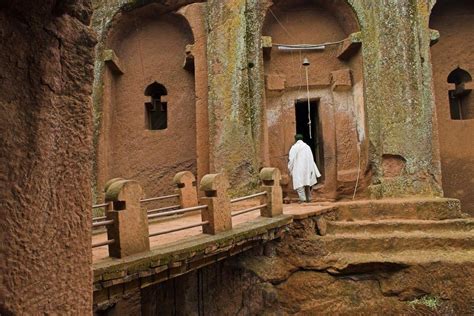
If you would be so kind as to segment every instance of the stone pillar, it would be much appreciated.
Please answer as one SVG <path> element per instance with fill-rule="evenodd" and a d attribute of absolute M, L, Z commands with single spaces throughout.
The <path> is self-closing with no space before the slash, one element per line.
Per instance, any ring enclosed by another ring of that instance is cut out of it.
<path fill-rule="evenodd" d="M 260 140 L 262 136 L 262 117 L 261 104 L 255 105 L 250 102 L 249 70 L 255 65 L 248 61 L 247 33 L 248 27 L 246 14 L 247 0 L 224 1 L 220 0 L 208 0 L 207 5 L 208 40 L 207 45 L 208 67 L 208 83 L 209 87 L 208 96 L 210 152 L 210 171 L 216 173 L 224 173 L 228 176 L 233 192 L 246 193 L 257 187 L 259 171 L 261 152 Z M 256 91 L 251 93 L 254 100 L 261 100 Z"/>
<path fill-rule="evenodd" d="M 195 177 L 191 172 L 187 171 L 183 171 L 176 174 L 173 181 L 177 186 L 179 192 L 180 200 L 180 208 L 186 208 L 196 206 L 198 205 L 198 199 L 197 194 L 196 181 Z"/>
<path fill-rule="evenodd" d="M 428 0 L 384 0 L 378 5 L 374 5 L 370 2 L 359 2 L 355 4 L 361 22 L 365 77 L 365 90 L 371 159 L 374 175 L 370 189 L 373 197 L 391 197 L 413 195 L 436 196 L 441 194 L 439 156 L 437 148 L 437 138 L 433 130 L 434 104 L 431 82 L 431 69 L 429 65 L 429 49 L 430 41 L 427 18 L 429 14 Z"/>
<path fill-rule="evenodd" d="M 268 8 L 272 3 L 271 1 L 253 0 L 246 0 L 246 21 L 247 53 L 248 69 L 249 91 L 248 95 L 249 99 L 249 105 L 252 111 L 251 116 L 253 137 L 257 149 L 256 154 L 261 160 L 260 164 L 264 166 L 270 164 L 268 136 L 268 130 L 265 106 L 265 86 L 262 37 L 262 32 L 265 16 Z"/>
<path fill-rule="evenodd" d="M 206 53 L 207 45 L 206 20 L 206 3 L 193 3 L 181 8 L 178 12 L 186 18 L 192 30 L 194 37 L 194 42 L 192 50 L 194 57 L 195 92 L 196 98 L 196 138 L 197 160 L 197 171 L 196 176 L 199 180 L 205 175 L 210 173 L 209 168 L 209 121 L 208 106 L 207 57 Z"/>
<path fill-rule="evenodd" d="M 200 190 L 204 191 L 205 197 L 201 198 L 201 204 L 209 206 L 201 212 L 203 221 L 207 221 L 210 223 L 203 226 L 203 233 L 215 235 L 220 232 L 227 231 L 232 229 L 232 223 L 230 197 L 227 192 L 229 186 L 229 182 L 224 174 L 210 174 L 203 177 L 200 184 Z"/>
<path fill-rule="evenodd" d="M 109 241 L 112 239 L 116 241 L 109 246 L 109 253 L 110 257 L 121 258 L 137 253 L 148 251 L 150 250 L 147 210 L 141 207 L 140 199 L 144 196 L 141 186 L 136 181 L 117 179 L 118 180 L 108 182 L 108 187 L 106 192 L 105 201 L 110 202 L 109 208 L 106 212 L 107 220 L 114 220 L 114 225 L 107 225 L 107 233 Z"/>
<path fill-rule="evenodd" d="M 261 209 L 261 217 L 272 217 L 280 215 L 283 213 L 283 202 L 282 189 L 280 184 L 281 176 L 280 170 L 277 168 L 263 168 L 260 172 L 260 178 L 262 182 L 262 189 L 266 191 L 267 195 L 263 197 L 262 202 L 267 204 L 267 207 Z"/>

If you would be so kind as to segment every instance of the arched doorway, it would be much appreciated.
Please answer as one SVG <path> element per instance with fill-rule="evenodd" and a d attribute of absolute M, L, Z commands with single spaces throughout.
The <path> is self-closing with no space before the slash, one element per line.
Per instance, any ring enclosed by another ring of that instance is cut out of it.
<path fill-rule="evenodd" d="M 332 200 L 343 197 L 352 197 L 357 182 L 361 193 L 367 166 L 367 150 L 363 88 L 363 78 L 362 59 L 358 37 L 359 26 L 355 14 L 345 1 L 283 1 L 276 1 L 268 10 L 263 29 L 265 54 L 264 59 L 266 90 L 266 111 L 268 132 L 270 164 L 278 167 L 283 171 L 287 170 L 288 155 L 295 133 L 303 134 L 305 141 L 312 149 L 317 164 L 323 175 L 318 186 L 318 198 Z M 292 191 L 290 182 L 287 190 Z M 309 64 L 303 65 L 305 58 Z"/>
<path fill-rule="evenodd" d="M 440 37 L 438 42 L 431 50 L 439 136 L 442 171 L 442 179 L 445 196 L 460 199 L 464 210 L 474 215 L 474 99 L 472 75 L 474 75 L 474 62 L 473 58 L 474 46 L 474 35 L 472 31 L 472 21 L 474 17 L 474 2 L 467 0 L 450 1 L 446 0 L 439 0 L 433 8 L 430 20 L 430 28 L 439 31 Z"/>

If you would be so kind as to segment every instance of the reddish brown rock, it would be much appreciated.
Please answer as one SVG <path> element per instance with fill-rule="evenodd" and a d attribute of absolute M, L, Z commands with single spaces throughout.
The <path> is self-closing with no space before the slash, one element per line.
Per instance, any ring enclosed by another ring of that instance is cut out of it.
<path fill-rule="evenodd" d="M 107 226 L 107 234 L 109 240 L 114 240 L 113 244 L 109 245 L 109 256 L 116 258 L 123 258 L 138 253 L 150 250 L 149 234 L 148 227 L 148 220 L 146 208 L 143 208 L 140 201 L 143 197 L 143 191 L 140 185 L 136 181 L 124 180 L 119 180 L 110 184 L 107 190 L 105 200 L 111 203 L 112 208 L 106 211 L 106 216 L 108 220 L 114 220 L 113 224 Z"/>
<path fill-rule="evenodd" d="M 348 69 L 342 69 L 340 70 L 331 72 L 332 85 L 332 89 L 336 91 L 347 91 L 351 90 L 352 86 L 352 80 L 351 71 Z"/>
<path fill-rule="evenodd" d="M 176 174 L 174 178 L 174 182 L 178 188 L 180 199 L 180 207 L 183 208 L 193 207 L 198 205 L 197 189 L 195 176 L 189 171 L 184 171 Z"/>
<path fill-rule="evenodd" d="M 460 199 L 464 210 L 472 216 L 474 212 L 474 152 L 474 104 L 473 91 L 466 95 L 463 104 L 464 111 L 471 111 L 470 116 L 466 112 L 463 120 L 452 119 L 449 92 L 455 90 L 455 84 L 447 82 L 449 75 L 459 67 L 469 73 L 474 78 L 474 62 L 472 56 L 474 49 L 474 32 L 464 26 L 471 24 L 474 17 L 474 3 L 468 0 L 456 1 L 439 0 L 433 9 L 430 20 L 430 28 L 439 31 L 440 37 L 438 42 L 431 48 L 433 69 L 434 91 L 436 99 L 437 125 L 441 158 L 442 179 L 445 196 L 456 198 Z M 469 89 L 469 82 L 465 88 Z"/>
<path fill-rule="evenodd" d="M 266 88 L 271 91 L 276 90 L 276 91 L 280 91 L 285 89 L 285 78 L 281 76 L 277 75 L 267 75 L 266 78 Z"/>
<path fill-rule="evenodd" d="M 283 214 L 283 200 L 282 189 L 280 185 L 281 175 L 280 171 L 276 168 L 263 168 L 260 173 L 260 178 L 262 182 L 262 189 L 268 194 L 262 198 L 263 203 L 267 204 L 267 206 L 261 210 L 261 215 L 264 217 L 274 217 Z"/>
<path fill-rule="evenodd" d="M 398 155 L 394 155 L 387 154 L 383 155 L 382 168 L 384 173 L 384 177 L 390 178 L 400 176 L 405 168 L 406 160 L 402 157 Z"/>
<path fill-rule="evenodd" d="M 92 121 L 91 88 L 93 76 L 93 48 L 96 42 L 94 35 L 88 28 L 91 11 L 90 1 L 2 1 L 0 5 L 0 78 L 0 161 L 0 199 L 2 203 L 0 218 L 1 243 L 0 270 L 2 281 L 0 288 L 0 315 L 40 314 L 86 315 L 91 312 L 92 297 L 91 254 L 91 211 Z"/>
<path fill-rule="evenodd" d="M 229 182 L 224 174 L 211 174 L 203 177 L 200 184 L 200 190 L 205 192 L 205 196 L 201 198 L 201 203 L 208 206 L 206 209 L 202 210 L 202 220 L 209 223 L 203 226 L 203 233 L 214 234 L 232 229 L 232 223 L 230 199 L 228 194 Z"/>
<path fill-rule="evenodd" d="M 147 196 L 157 196 L 169 194 L 174 191 L 173 178 L 176 173 L 187 170 L 201 177 L 208 172 L 209 163 L 207 145 L 207 81 L 203 9 L 202 5 L 195 4 L 176 10 L 185 2 L 174 2 L 167 7 L 154 3 L 138 7 L 134 10 L 115 15 L 113 22 L 107 32 L 102 34 L 101 47 L 104 47 L 105 66 L 102 81 L 101 91 L 96 92 L 98 126 L 96 177 L 96 187 L 100 189 L 109 178 L 122 177 L 139 181 Z M 161 87 L 160 104 L 153 108 L 151 95 L 145 91 L 155 83 Z M 157 111 L 166 112 L 166 126 L 151 127 L 150 118 Z M 106 54 L 111 49 L 116 57 L 112 58 Z"/>

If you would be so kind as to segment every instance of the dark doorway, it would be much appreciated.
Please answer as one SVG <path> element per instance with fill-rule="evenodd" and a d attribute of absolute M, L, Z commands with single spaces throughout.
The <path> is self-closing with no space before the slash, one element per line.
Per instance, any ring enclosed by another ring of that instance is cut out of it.
<path fill-rule="evenodd" d="M 322 175 L 318 182 L 323 180 L 324 176 L 323 141 L 319 116 L 318 109 L 319 102 L 316 100 L 311 100 L 309 107 L 309 116 L 308 113 L 308 102 L 306 98 L 305 100 L 297 100 L 295 106 L 296 128 L 296 134 L 303 134 L 303 141 L 310 146 L 317 166 Z M 311 129 L 309 123 L 309 117 L 311 120 Z"/>

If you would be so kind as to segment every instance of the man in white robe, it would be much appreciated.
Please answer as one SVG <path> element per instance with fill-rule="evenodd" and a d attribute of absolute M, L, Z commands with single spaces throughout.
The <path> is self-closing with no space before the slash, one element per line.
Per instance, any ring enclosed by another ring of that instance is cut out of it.
<path fill-rule="evenodd" d="M 300 133 L 295 136 L 295 143 L 291 148 L 289 154 L 289 159 L 288 168 L 293 181 L 293 188 L 297 191 L 300 202 L 311 202 L 311 187 L 317 183 L 317 178 L 322 176 L 321 175 L 315 163 L 311 149 L 307 144 L 303 142 L 303 137 Z"/>

